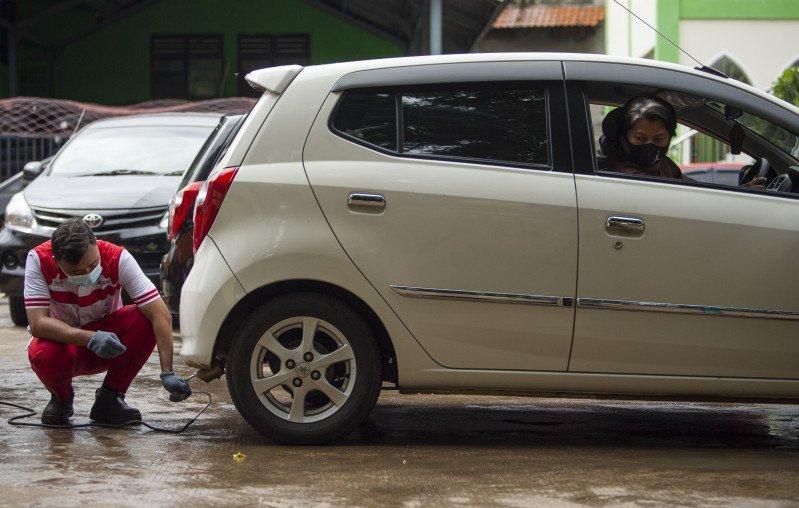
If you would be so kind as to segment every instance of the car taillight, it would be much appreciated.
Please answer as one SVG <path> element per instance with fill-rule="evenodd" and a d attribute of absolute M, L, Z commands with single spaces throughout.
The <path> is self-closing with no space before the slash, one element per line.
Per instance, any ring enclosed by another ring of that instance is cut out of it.
<path fill-rule="evenodd" d="M 168 222 L 167 235 L 169 240 L 174 240 L 177 236 L 186 219 L 191 211 L 193 210 L 195 199 L 203 183 L 201 180 L 190 184 L 177 192 L 173 197 L 170 203 L 168 214 Z"/>
<path fill-rule="evenodd" d="M 193 247 L 194 252 L 196 252 L 210 229 L 221 206 L 223 200 L 239 168 L 237 167 L 227 167 L 211 175 L 203 184 L 198 193 L 195 201 L 194 216 Z"/>

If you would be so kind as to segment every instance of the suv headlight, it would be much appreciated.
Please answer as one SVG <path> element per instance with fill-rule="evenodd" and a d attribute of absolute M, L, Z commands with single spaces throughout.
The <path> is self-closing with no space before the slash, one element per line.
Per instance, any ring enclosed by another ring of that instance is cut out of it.
<path fill-rule="evenodd" d="M 19 192 L 13 196 L 6 207 L 5 218 L 5 227 L 22 232 L 30 232 L 37 227 L 37 223 L 33 214 L 24 197 L 23 192 Z"/>

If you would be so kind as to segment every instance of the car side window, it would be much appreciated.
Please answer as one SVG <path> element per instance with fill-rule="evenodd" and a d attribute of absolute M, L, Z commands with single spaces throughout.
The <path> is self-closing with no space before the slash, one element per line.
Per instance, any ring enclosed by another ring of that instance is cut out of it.
<path fill-rule="evenodd" d="M 410 155 L 433 156 L 540 165 L 549 165 L 549 153 L 547 128 L 546 90 L 542 88 L 516 85 L 512 87 L 486 87 L 439 90 L 433 89 L 408 90 L 401 93 L 403 133 L 402 153 Z"/>
<path fill-rule="evenodd" d="M 396 151 L 397 141 L 396 98 L 394 93 L 379 92 L 364 90 L 352 90 L 345 93 L 338 105 L 331 123 L 332 128 L 336 131 L 359 142 L 392 151 Z"/>
<path fill-rule="evenodd" d="M 344 93 L 331 116 L 330 127 L 337 134 L 358 143 L 402 156 L 542 167 L 548 169 L 552 168 L 548 121 L 547 90 L 542 84 L 494 83 L 490 84 L 457 84 L 423 85 L 391 90 L 349 90 Z"/>
<path fill-rule="evenodd" d="M 595 169 L 599 175 L 658 179 L 664 182 L 698 184 L 738 190 L 788 194 L 799 194 L 799 137 L 779 126 L 710 97 L 634 84 L 592 82 L 583 84 L 589 110 L 593 134 Z M 657 142 L 654 136 L 662 132 L 669 134 L 668 123 L 677 126 L 667 144 Z M 632 136 L 642 134 L 650 136 L 648 143 L 639 143 Z M 629 118 L 639 117 L 631 127 Z M 660 148 L 656 155 L 652 147 Z M 629 108 L 621 110 L 625 102 Z"/>

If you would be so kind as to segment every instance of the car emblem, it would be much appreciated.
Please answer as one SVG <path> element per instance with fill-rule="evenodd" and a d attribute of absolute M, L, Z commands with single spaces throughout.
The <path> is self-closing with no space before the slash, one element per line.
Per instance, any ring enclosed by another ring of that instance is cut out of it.
<path fill-rule="evenodd" d="M 84 215 L 82 219 L 84 223 L 90 227 L 90 228 L 94 229 L 100 226 L 104 222 L 104 218 L 100 215 L 96 213 L 91 213 Z"/>

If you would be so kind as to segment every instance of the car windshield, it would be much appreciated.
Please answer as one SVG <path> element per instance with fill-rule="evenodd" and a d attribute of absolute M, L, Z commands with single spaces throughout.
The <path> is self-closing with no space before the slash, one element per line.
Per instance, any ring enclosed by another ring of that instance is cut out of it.
<path fill-rule="evenodd" d="M 81 132 L 66 146 L 55 160 L 52 167 L 52 175 L 69 176 L 156 175 L 182 175 L 190 165 L 210 133 L 211 127 L 157 126 L 137 127 L 113 127 L 89 129 Z"/>
<path fill-rule="evenodd" d="M 790 155 L 795 159 L 799 159 L 799 136 L 775 124 L 745 112 L 743 112 L 742 116 L 737 119 L 738 123 L 746 127 L 771 143 L 784 152 Z M 708 105 L 720 113 L 724 114 L 724 106 L 717 102 L 712 101 L 708 101 Z"/>

